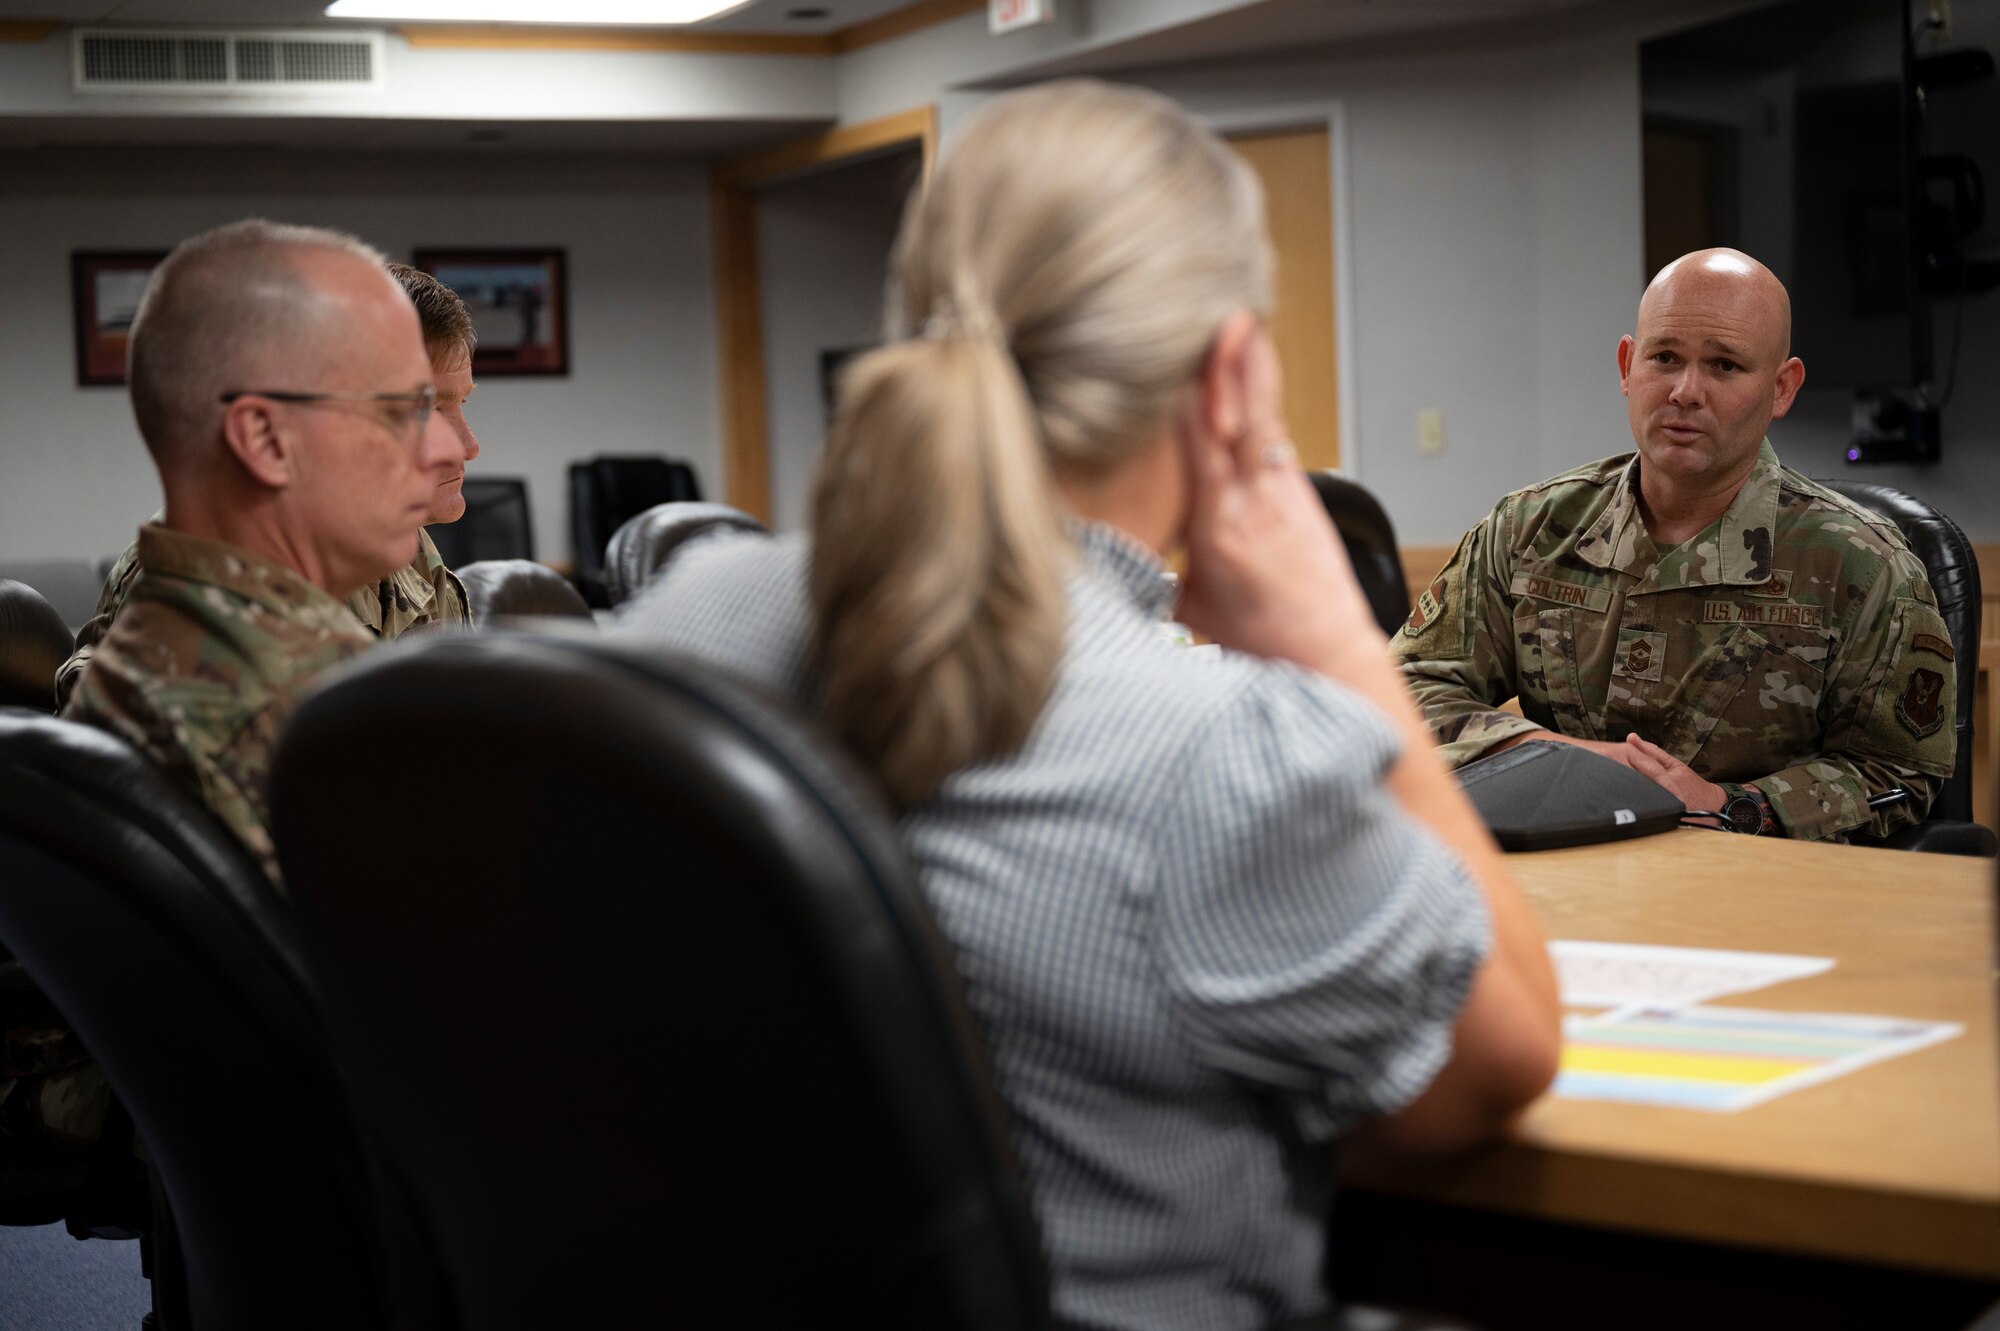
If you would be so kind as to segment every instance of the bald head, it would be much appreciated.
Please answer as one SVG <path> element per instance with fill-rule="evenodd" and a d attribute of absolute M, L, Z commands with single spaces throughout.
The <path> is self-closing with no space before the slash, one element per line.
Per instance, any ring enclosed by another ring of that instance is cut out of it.
<path fill-rule="evenodd" d="M 1635 332 L 1619 340 L 1618 366 L 1632 430 L 1641 456 L 1642 507 L 1654 537 L 1676 543 L 1722 512 L 1754 467 L 1770 421 L 1786 414 L 1804 379 L 1804 364 L 1789 355 L 1790 307 L 1786 289 L 1766 267 L 1737 250 L 1712 248 L 1687 255 L 1661 269 L 1641 298 Z M 1696 525 L 1684 532 L 1682 518 Z"/>
<path fill-rule="evenodd" d="M 1643 339 L 1649 320 L 1667 311 L 1690 306 L 1718 314 L 1741 326 L 1743 335 L 1775 365 L 1790 355 L 1791 315 L 1789 296 L 1781 281 L 1759 261 L 1735 249 L 1714 248 L 1696 251 L 1670 262 L 1655 275 L 1642 297 L 1638 314 L 1639 336 Z"/>
<path fill-rule="evenodd" d="M 312 385 L 324 365 L 341 354 L 344 305 L 340 289 L 363 267 L 394 290 L 381 253 L 344 233 L 252 219 L 222 227 L 182 242 L 154 272 L 134 322 L 128 348 L 130 393 L 140 433 L 163 473 L 204 460 L 219 434 L 225 392 Z"/>

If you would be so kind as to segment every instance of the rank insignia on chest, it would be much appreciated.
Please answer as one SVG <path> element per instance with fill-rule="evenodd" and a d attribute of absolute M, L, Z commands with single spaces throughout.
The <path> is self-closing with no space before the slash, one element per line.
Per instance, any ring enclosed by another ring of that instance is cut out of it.
<path fill-rule="evenodd" d="M 1920 739 L 1935 733 L 1942 725 L 1944 717 L 1942 694 L 1945 681 L 1943 674 L 1924 668 L 1912 669 L 1907 683 L 1895 706 L 1895 714 L 1900 724 L 1913 736 Z"/>
<path fill-rule="evenodd" d="M 1409 631 L 1413 634 L 1419 634 L 1442 617 L 1445 597 L 1448 591 L 1447 578 L 1440 577 L 1419 595 L 1409 621 Z"/>
<path fill-rule="evenodd" d="M 1765 583 L 1760 586 L 1746 588 L 1743 594 L 1748 597 L 1776 600 L 1789 600 L 1792 594 L 1793 574 L 1788 570 L 1773 570 Z"/>
<path fill-rule="evenodd" d="M 1662 679 L 1667 653 L 1667 635 L 1662 632 L 1647 632 L 1627 629 L 1620 632 L 1612 662 L 1612 674 L 1617 677 L 1657 682 Z"/>

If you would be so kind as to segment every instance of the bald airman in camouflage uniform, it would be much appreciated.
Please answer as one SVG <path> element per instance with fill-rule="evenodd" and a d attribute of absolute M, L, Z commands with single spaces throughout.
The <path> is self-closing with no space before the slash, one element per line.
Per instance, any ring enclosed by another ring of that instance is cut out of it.
<path fill-rule="evenodd" d="M 436 409 L 463 444 L 467 463 L 478 456 L 481 447 L 464 415 L 464 404 L 475 388 L 471 372 L 474 327 L 463 300 L 429 274 L 398 262 L 386 266 L 412 300 L 437 382 Z M 392 639 L 413 628 L 432 625 L 470 626 L 470 608 L 461 582 L 444 563 L 428 532 L 420 532 L 417 558 L 379 582 L 356 591 L 346 602 L 358 621 L 379 639 Z M 92 619 L 79 632 L 73 654 L 56 673 L 56 707 L 63 708 L 96 647 L 123 607 L 139 571 L 137 542 L 124 551 L 108 576 Z M 461 489 L 465 471 L 462 465 L 437 488 L 429 515 L 431 523 L 455 522 L 466 511 Z M 159 523 L 165 513 L 155 513 L 149 521 Z"/>
<path fill-rule="evenodd" d="M 1464 538 L 1392 642 L 1416 698 L 1454 766 L 1533 737 L 1589 747 L 1652 777 L 1693 811 L 1719 812 L 1743 800 L 1751 830 L 1803 839 L 1845 840 L 1854 831 L 1877 835 L 1922 819 L 1954 762 L 1955 655 L 1924 569 L 1890 521 L 1781 466 L 1762 430 L 1788 409 L 1805 371 L 1789 353 L 1789 302 L 1775 278 L 1748 256 L 1726 250 L 1691 254 L 1662 270 L 1642 300 L 1637 334 L 1621 339 L 1618 361 L 1639 451 L 1588 465 L 1509 495 Z M 1869 800 L 1899 787 L 1907 800 L 1871 811 Z M 1498 709 L 1518 697 L 1520 716 Z"/>
<path fill-rule="evenodd" d="M 298 700 L 323 672 L 375 642 L 342 599 L 359 594 L 384 626 L 405 614 L 398 572 L 419 556 L 421 525 L 456 498 L 456 481 L 477 445 L 439 408 L 440 386 L 410 296 L 391 279 L 378 252 L 337 233 L 252 221 L 218 229 L 184 243 L 153 273 L 130 335 L 130 384 L 135 417 L 166 491 L 165 521 L 141 527 L 129 597 L 76 682 L 63 716 L 118 734 L 212 812 L 283 892 L 266 817 L 266 780 L 277 737 Z M 47 1003 L 31 998 L 0 1012 L 0 1134 L 39 1146 L 86 1147 L 98 1139 L 109 1099 L 101 1074 Z"/>

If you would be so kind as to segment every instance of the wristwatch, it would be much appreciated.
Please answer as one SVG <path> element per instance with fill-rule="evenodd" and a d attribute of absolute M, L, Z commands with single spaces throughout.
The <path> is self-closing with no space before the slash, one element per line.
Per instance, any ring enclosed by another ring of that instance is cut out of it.
<path fill-rule="evenodd" d="M 1750 835 L 1766 834 L 1776 827 L 1768 799 L 1755 787 L 1722 782 L 1721 787 L 1728 798 L 1722 810 L 1725 821 L 1733 832 Z"/>

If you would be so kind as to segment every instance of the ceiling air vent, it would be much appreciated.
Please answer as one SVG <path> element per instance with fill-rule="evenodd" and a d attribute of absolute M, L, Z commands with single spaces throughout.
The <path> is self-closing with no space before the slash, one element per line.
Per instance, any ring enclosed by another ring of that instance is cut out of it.
<path fill-rule="evenodd" d="M 348 34 L 284 31 L 147 31 L 76 30 L 73 40 L 74 87 L 78 93 L 191 93 L 196 94 L 334 92 L 382 92 L 382 36 L 374 33 Z"/>

